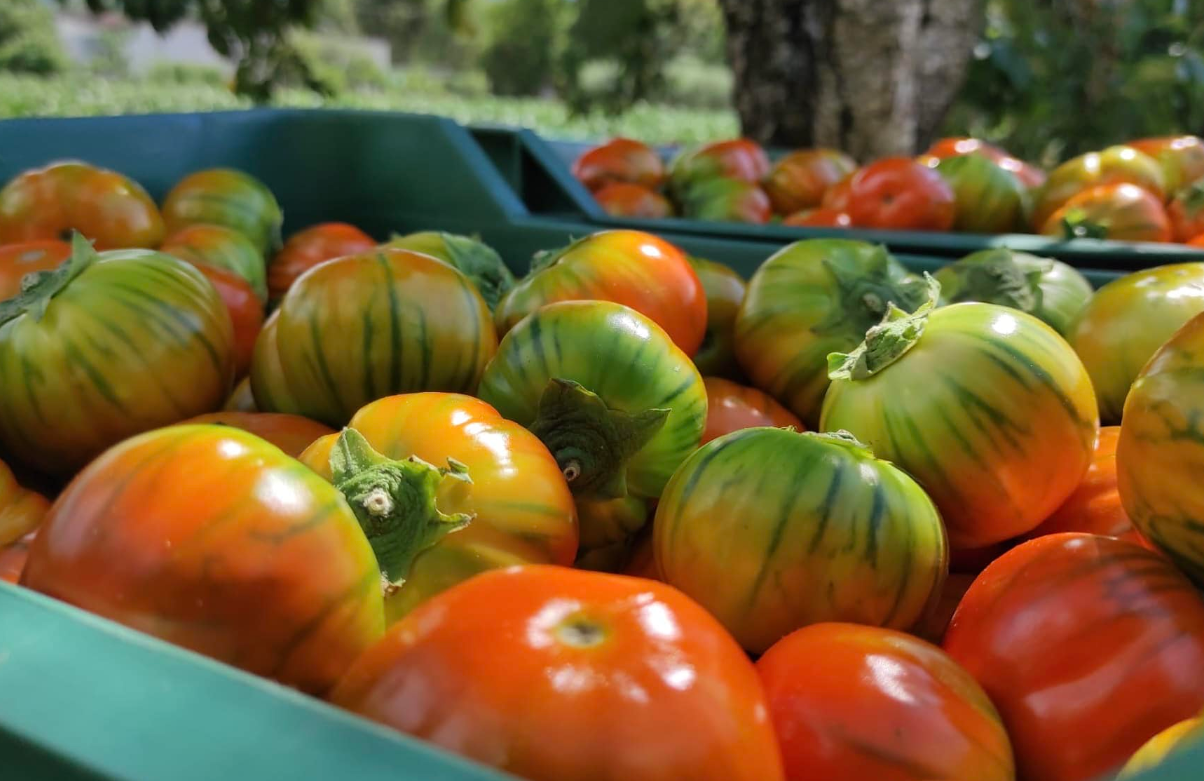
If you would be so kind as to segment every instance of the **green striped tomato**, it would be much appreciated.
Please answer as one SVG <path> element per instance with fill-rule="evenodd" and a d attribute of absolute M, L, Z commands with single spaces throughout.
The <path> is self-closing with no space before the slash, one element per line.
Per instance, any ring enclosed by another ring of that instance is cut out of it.
<path fill-rule="evenodd" d="M 842 621 L 905 629 L 917 623 L 938 595 L 947 571 L 948 547 L 938 511 L 920 486 L 900 469 L 878 458 L 851 437 L 755 427 L 720 437 L 692 454 L 674 475 L 658 503 L 653 532 L 656 563 L 663 580 L 685 592 L 713 613 L 748 651 L 759 654 L 792 630 L 823 621 Z"/>
<path fill-rule="evenodd" d="M 1031 315 L 991 304 L 967 303 L 933 309 L 939 287 L 934 282 L 929 302 L 909 316 L 895 309 L 850 355 L 833 355 L 832 383 L 824 402 L 820 425 L 824 431 L 847 430 L 870 445 L 878 456 L 899 465 L 922 484 L 941 510 L 954 549 L 980 548 L 1028 532 L 1058 508 L 1077 487 L 1091 462 L 1098 431 L 1096 403 L 1089 376 L 1072 349 L 1054 330 Z"/>
<path fill-rule="evenodd" d="M 735 354 L 735 325 L 737 313 L 745 295 L 746 283 L 733 269 L 721 263 L 696 257 L 687 257 L 702 285 L 706 297 L 707 322 L 702 344 L 693 357 L 695 365 L 704 376 L 715 376 L 729 378 L 739 377 L 741 373 Z"/>
<path fill-rule="evenodd" d="M 1098 398 L 1101 418 L 1107 423 L 1119 422 L 1130 386 L 1146 363 L 1162 344 L 1190 319 L 1204 310 L 1204 263 L 1186 263 L 1153 268 L 1131 274 L 1109 283 L 1098 291 L 1081 313 L 1069 336 L 1069 340 L 1089 372 Z"/>
<path fill-rule="evenodd" d="M 256 348 L 251 371 L 253 393 L 262 410 L 300 414 L 336 427 L 345 424 L 358 409 L 373 400 L 398 393 L 432 390 L 459 392 L 474 392 L 484 367 L 496 350 L 497 340 L 488 307 L 467 277 L 447 264 L 424 254 L 398 249 L 383 249 L 335 259 L 311 268 L 296 281 L 262 331 Z"/>
<path fill-rule="evenodd" d="M 178 182 L 168 194 L 163 204 L 162 211 L 169 235 L 191 224 L 214 224 L 237 230 L 252 240 L 261 254 L 280 248 L 283 213 L 273 194 L 264 183 L 244 172 L 228 169 L 211 169 L 193 173 Z"/>
<path fill-rule="evenodd" d="M 608 301 L 567 301 L 547 305 L 523 320 L 504 337 L 480 384 L 479 396 L 506 417 L 533 430 L 551 450 L 576 496 L 605 499 L 631 495 L 647 498 L 658 497 L 675 469 L 698 445 L 706 421 L 706 393 L 701 376 L 688 357 L 655 322 L 628 307 Z"/>
<path fill-rule="evenodd" d="M 1075 319 L 1094 293 L 1091 284 L 1076 269 L 1062 262 L 1002 248 L 996 248 L 973 253 L 943 268 L 934 275 L 940 284 L 942 303 L 982 302 L 1006 306 L 1034 315 L 1064 336 L 1068 334 Z"/>
<path fill-rule="evenodd" d="M 924 284 L 894 259 L 885 248 L 858 241 L 839 239 L 821 239 L 796 242 L 782 249 L 763 264 L 751 280 L 736 320 L 736 355 L 752 382 L 784 403 L 812 429 L 817 425 L 823 396 L 829 384 L 827 358 L 830 353 L 852 350 L 864 337 L 867 330 L 883 318 L 891 301 L 910 310 L 923 302 Z"/>
<path fill-rule="evenodd" d="M 219 294 L 198 269 L 171 256 L 145 250 L 113 250 L 99 254 L 77 233 L 71 259 L 22 294 L 0 304 L 0 442 L 7 453 L 33 467 L 53 474 L 70 474 L 110 445 L 138 433 L 220 408 L 232 385 L 234 368 L 232 323 Z"/>
<path fill-rule="evenodd" d="M 1006 233 L 1017 229 L 1024 224 L 1029 206 L 1028 192 L 1017 177 L 979 152 L 941 159 L 936 168 L 953 189 L 956 201 L 956 214 L 952 230 L 977 233 Z"/>
<path fill-rule="evenodd" d="M 197 265 L 213 266 L 231 271 L 246 280 L 261 302 L 266 302 L 268 293 L 266 268 L 264 256 L 248 238 L 238 231 L 218 225 L 197 224 L 185 227 L 169 236 L 160 247 L 160 251 Z"/>
<path fill-rule="evenodd" d="M 474 283 L 491 310 L 496 308 L 499 301 L 515 284 L 514 276 L 496 251 L 479 240 L 466 236 L 441 232 L 427 231 L 395 237 L 384 246 L 392 248 L 406 249 L 427 254 L 452 265 L 464 274 Z"/>

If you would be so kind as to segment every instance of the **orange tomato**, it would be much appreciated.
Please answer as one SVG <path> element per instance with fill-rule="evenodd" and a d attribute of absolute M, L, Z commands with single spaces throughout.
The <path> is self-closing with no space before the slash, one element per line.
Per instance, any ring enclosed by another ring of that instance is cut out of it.
<path fill-rule="evenodd" d="M 1087 534 L 1055 534 L 1028 541 L 999 558 L 976 579 L 955 613 L 943 643 L 945 650 L 980 682 L 1002 715 L 1014 747 L 1019 778 L 1029 781 L 1086 781 L 1115 770 L 1155 733 L 1198 712 L 1204 704 L 1204 601 L 1188 579 L 1159 555 L 1122 540 Z"/>
<path fill-rule="evenodd" d="M 1039 229 L 1047 224 L 1051 216 L 1077 194 L 1090 188 L 1111 184 L 1129 183 L 1148 190 L 1160 204 L 1167 191 L 1162 170 L 1157 161 L 1131 147 L 1121 145 L 1079 156 L 1063 163 L 1051 172 L 1047 181 L 1036 197 L 1032 217 L 1032 224 Z"/>
<path fill-rule="evenodd" d="M 402 621 L 356 663 L 331 695 L 334 704 L 457 753 L 532 781 L 685 781 L 778 781 L 783 778 L 780 755 L 755 669 L 734 641 L 710 615 L 679 592 L 655 581 L 547 566 L 527 566 L 485 573 L 441 594 Z"/>
<path fill-rule="evenodd" d="M 806 428 L 796 416 L 767 394 L 755 388 L 744 386 L 728 380 L 716 377 L 705 377 L 704 382 L 708 399 L 707 420 L 700 446 L 718 437 L 742 429 L 767 426 L 772 427 L 783 427 L 792 426 L 801 432 Z"/>
<path fill-rule="evenodd" d="M 235 377 L 245 376 L 250 368 L 256 342 L 264 322 L 264 308 L 259 298 L 246 280 L 232 271 L 214 266 L 197 264 L 198 269 L 216 289 L 228 312 L 233 326 L 233 350 L 235 361 Z"/>
<path fill-rule="evenodd" d="M 267 284 L 270 301 L 278 301 L 299 277 L 315 265 L 334 258 L 358 254 L 373 249 L 377 242 L 358 228 L 350 224 L 333 222 L 318 224 L 302 230 L 290 237 L 270 261 L 267 271 Z"/>
<path fill-rule="evenodd" d="M 0 460 L 0 547 L 17 541 L 40 525 L 50 505 L 44 497 L 19 485 L 11 470 L 4 462 Z"/>
<path fill-rule="evenodd" d="M 1079 487 L 1048 519 L 1027 535 L 1026 539 L 1064 532 L 1082 532 L 1114 537 L 1123 537 L 1133 531 L 1133 525 L 1121 502 L 1117 486 L 1116 451 L 1120 433 L 1120 426 L 1101 427 L 1091 464 Z"/>
<path fill-rule="evenodd" d="M 189 225 L 169 235 L 162 244 L 161 251 L 186 261 L 196 266 L 215 266 L 234 273 L 246 280 L 261 301 L 267 301 L 266 271 L 263 254 L 249 238 L 233 228 L 202 223 Z"/>
<path fill-rule="evenodd" d="M 595 198 L 606 213 L 610 216 L 645 219 L 661 219 L 673 216 L 673 207 L 666 198 L 653 190 L 640 185 L 622 182 L 615 182 L 603 186 L 595 192 Z"/>
<path fill-rule="evenodd" d="M 827 190 L 856 169 L 856 162 L 841 152 L 830 149 L 809 149 L 796 151 L 778 160 L 772 167 L 763 185 L 777 213 L 787 215 L 819 206 Z"/>
<path fill-rule="evenodd" d="M 781 639 L 761 657 L 756 666 L 766 690 L 770 713 L 781 743 L 787 781 L 921 781 L 925 779 L 974 779 L 978 781 L 1014 781 L 1015 771 L 1009 740 L 998 712 L 976 681 L 939 648 L 903 632 L 854 624 L 824 623 L 802 628 Z"/>
<path fill-rule="evenodd" d="M 862 168 L 853 174 L 848 186 L 848 205 L 846 210 L 856 227 L 885 229 L 946 231 L 952 227 L 956 214 L 956 204 L 953 191 L 940 174 L 910 158 L 896 157 L 881 159 Z M 837 202 L 824 204 L 838 209 Z"/>
<path fill-rule="evenodd" d="M 274 445 L 293 458 L 297 458 L 319 438 L 336 433 L 332 429 L 322 424 L 300 416 L 292 414 L 224 411 L 198 416 L 183 423 L 188 424 L 207 424 L 227 426 L 248 432 Z"/>
<path fill-rule="evenodd" d="M 578 157 L 572 167 L 572 174 L 589 189 L 595 190 L 615 182 L 625 182 L 653 189 L 658 188 L 665 178 L 665 166 L 657 152 L 641 142 L 625 138 L 615 138 L 603 144 L 591 148 Z"/>
<path fill-rule="evenodd" d="M 79 162 L 67 161 L 24 172 L 13 179 L 0 190 L 0 244 L 52 239 L 67 239 L 71 231 L 76 230 L 92 241 L 97 250 L 157 247 L 164 237 L 164 221 L 154 202 L 141 186 L 121 174 Z"/>
<path fill-rule="evenodd" d="M 839 227 L 846 228 L 852 226 L 852 219 L 846 212 L 831 208 L 824 207 L 796 212 L 786 217 L 783 221 L 783 225 L 798 227 Z"/>
<path fill-rule="evenodd" d="M 1131 141 L 1127 145 L 1157 160 L 1162 166 L 1165 180 L 1166 192 L 1169 194 L 1199 179 L 1204 178 L 1204 140 L 1194 136 L 1171 136 L 1140 139 Z"/>
<path fill-rule="evenodd" d="M 1121 183 L 1091 187 L 1076 194 L 1049 216 L 1041 231 L 1044 235 L 1064 238 L 1085 237 L 1126 241 L 1167 242 L 1172 240 L 1172 227 L 1166 211 L 1158 197 L 1147 190 L 1134 184 Z"/>
<path fill-rule="evenodd" d="M 29 548 L 37 532 L 34 531 L 11 543 L 4 545 L 0 545 L 0 581 L 16 584 L 18 583 L 28 558 Z"/>
<path fill-rule="evenodd" d="M 829 188 L 825 193 L 821 203 L 821 209 L 847 214 L 850 200 L 852 180 L 857 172 L 853 172 Z"/>
<path fill-rule="evenodd" d="M 1194 237 L 1204 234 L 1204 178 L 1176 192 L 1166 208 L 1171 222 L 1175 241 L 1188 242 Z"/>
<path fill-rule="evenodd" d="M 0 246 L 0 302 L 20 293 L 22 281 L 27 274 L 53 270 L 63 263 L 71 254 L 71 246 L 68 242 L 53 239 L 18 243 Z"/>

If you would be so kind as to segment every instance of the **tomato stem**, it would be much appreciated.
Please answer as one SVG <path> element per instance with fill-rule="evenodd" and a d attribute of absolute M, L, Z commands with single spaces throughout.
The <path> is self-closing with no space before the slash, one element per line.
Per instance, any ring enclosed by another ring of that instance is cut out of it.
<path fill-rule="evenodd" d="M 945 298 L 952 303 L 969 301 L 993 303 L 1006 306 L 1028 313 L 1040 310 L 1044 301 L 1039 281 L 1053 268 L 1053 261 L 1035 256 L 1025 256 L 1037 262 L 1026 268 L 1017 263 L 1015 254 L 1011 249 L 997 248 L 976 254 L 951 265 L 942 272 L 942 280 L 947 275 L 953 279 L 953 286 L 946 279 Z"/>
<path fill-rule="evenodd" d="M 828 356 L 830 380 L 863 380 L 886 368 L 913 347 L 921 338 L 929 316 L 940 298 L 940 285 L 931 275 L 925 274 L 928 287 L 928 299 L 910 315 L 891 303 L 882 321 L 869 329 L 863 342 L 849 354 L 833 353 Z"/>
<path fill-rule="evenodd" d="M 39 321 L 53 298 L 65 289 L 69 283 L 97 260 L 99 256 L 88 239 L 78 232 L 74 232 L 71 241 L 72 249 L 70 258 L 55 270 L 37 272 L 26 275 L 21 281 L 20 291 L 16 296 L 0 302 L 0 326 L 27 312 Z"/>

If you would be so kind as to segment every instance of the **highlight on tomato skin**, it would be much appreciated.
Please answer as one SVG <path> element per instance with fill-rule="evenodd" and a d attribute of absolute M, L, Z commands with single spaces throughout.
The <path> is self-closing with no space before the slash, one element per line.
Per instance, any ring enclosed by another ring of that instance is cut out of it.
<path fill-rule="evenodd" d="M 741 385 L 726 379 L 714 377 L 703 377 L 708 399 L 707 423 L 699 445 L 704 445 L 720 436 L 744 429 L 759 427 L 792 427 L 800 432 L 805 429 L 803 423 L 792 413 L 767 394 L 755 388 Z"/>
<path fill-rule="evenodd" d="M 957 211 L 954 191 L 939 173 L 907 157 L 882 158 L 852 173 L 847 185 L 847 208 L 842 208 L 841 195 L 833 195 L 831 202 L 824 202 L 825 206 L 846 211 L 856 227 L 881 229 L 947 231 L 953 227 Z"/>

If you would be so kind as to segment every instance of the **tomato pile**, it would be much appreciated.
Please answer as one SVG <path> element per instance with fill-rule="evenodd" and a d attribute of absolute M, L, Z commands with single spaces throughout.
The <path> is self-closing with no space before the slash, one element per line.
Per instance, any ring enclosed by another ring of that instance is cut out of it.
<path fill-rule="evenodd" d="M 915 276 L 883 247 L 846 239 L 801 240 L 770 256 L 750 280 L 643 231 L 603 231 L 538 254 L 521 279 L 481 240 L 431 231 L 381 241 L 344 222 L 310 226 L 281 241 L 282 211 L 266 184 L 235 170 L 193 172 L 158 205 L 128 177 L 75 162 L 22 173 L 0 192 L 0 577 L 300 691 L 473 759 L 535 781 L 633 780 L 1086 781 L 1127 766 L 1129 775 L 1204 739 L 1204 262 L 1145 269 L 1094 291 L 1077 270 L 1060 262 L 998 248 L 964 257 L 931 276 Z M 904 160 L 857 171 L 834 153 L 797 153 L 773 168 L 753 145 L 737 142 L 682 158 L 672 187 L 718 193 L 740 208 L 806 209 L 837 192 L 853 224 L 988 225 L 998 201 L 975 193 L 988 215 L 958 211 L 967 190 L 943 184 L 948 171 L 1039 177 L 1003 154 L 946 156 L 935 170 Z M 1122 169 L 1142 194 L 1170 170 L 1111 149 L 1092 162 L 1050 174 L 1043 211 L 1062 221 L 1083 179 Z M 592 184 L 660 182 L 659 158 L 628 142 L 577 167 Z M 871 206 L 867 192 L 892 193 L 890 208 Z M 949 197 L 915 198 L 917 181 Z"/>
<path fill-rule="evenodd" d="M 1204 246 L 1204 140 L 1193 136 L 1142 139 L 1077 157 L 1048 172 L 1014 157 L 998 147 L 973 138 L 942 138 L 918 158 L 890 157 L 860 165 L 840 151 L 820 148 L 793 151 L 771 162 L 766 152 L 748 138 L 717 142 L 682 151 L 667 166 L 655 150 L 635 140 L 618 138 L 585 151 L 573 165 L 573 174 L 592 191 L 600 206 L 612 216 L 655 219 L 675 216 L 760 224 L 779 221 L 784 225 L 874 229 L 948 231 L 985 234 L 1031 232 L 1058 238 L 1087 237 L 1130 241 L 1175 242 Z"/>

